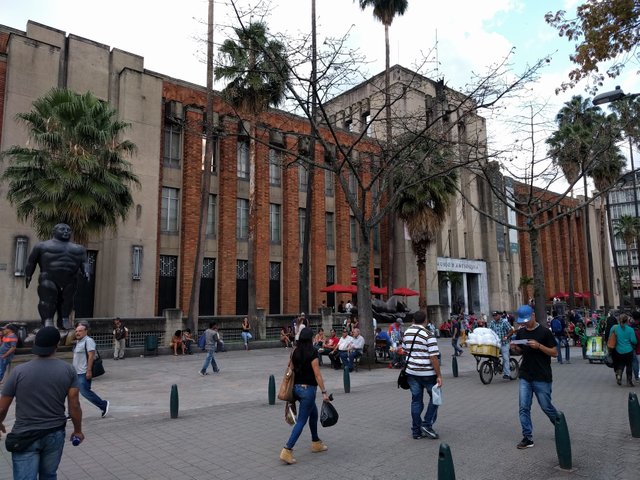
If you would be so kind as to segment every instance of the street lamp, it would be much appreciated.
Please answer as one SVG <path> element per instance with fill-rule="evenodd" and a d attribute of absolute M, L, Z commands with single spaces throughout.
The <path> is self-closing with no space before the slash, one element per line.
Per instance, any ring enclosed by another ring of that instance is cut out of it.
<path fill-rule="evenodd" d="M 614 91 L 605 92 L 594 97 L 591 103 L 595 106 L 620 100 L 625 99 L 633 99 L 640 96 L 640 93 L 630 94 L 625 94 L 620 86 L 616 86 Z M 629 136 L 629 141 L 630 157 L 634 199 L 635 213 L 636 217 L 639 217 L 638 196 L 636 182 L 636 173 L 634 163 L 632 139 Z M 633 305 L 635 306 L 635 288 L 633 287 L 632 272 L 632 265 L 628 265 L 630 276 L 630 281 L 632 282 L 631 299 Z M 636 248 L 640 247 L 640 243 L 636 237 Z M 613 251 L 615 256 L 615 248 Z"/>

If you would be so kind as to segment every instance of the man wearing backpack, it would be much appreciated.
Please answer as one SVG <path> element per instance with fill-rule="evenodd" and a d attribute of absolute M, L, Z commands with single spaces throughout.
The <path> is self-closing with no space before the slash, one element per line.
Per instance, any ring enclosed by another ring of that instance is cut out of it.
<path fill-rule="evenodd" d="M 567 364 L 570 364 L 570 354 L 569 343 L 567 335 L 565 322 L 563 317 L 558 315 L 555 309 L 552 313 L 553 318 L 551 322 L 551 330 L 556 341 L 558 356 L 558 363 L 563 364 L 562 353 L 562 347 L 564 344 L 565 350 L 565 360 Z"/>
<path fill-rule="evenodd" d="M 217 325 L 215 322 L 211 322 L 208 329 L 204 331 L 205 343 L 205 349 L 207 352 L 207 356 L 199 373 L 202 376 L 208 375 L 207 369 L 210 363 L 214 373 L 218 373 L 220 371 L 215 360 L 214 353 L 218 344 L 219 336 L 217 329 Z"/>

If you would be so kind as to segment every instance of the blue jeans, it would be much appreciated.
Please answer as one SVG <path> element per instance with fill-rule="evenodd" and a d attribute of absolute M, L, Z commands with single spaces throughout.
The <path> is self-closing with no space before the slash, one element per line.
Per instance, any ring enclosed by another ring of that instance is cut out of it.
<path fill-rule="evenodd" d="M 555 336 L 556 343 L 558 356 L 558 363 L 563 363 L 563 360 L 561 348 L 564 344 L 565 350 L 565 360 L 570 363 L 570 355 L 569 342 L 567 336 Z"/>
<path fill-rule="evenodd" d="M 349 352 L 347 351 L 338 351 L 340 359 L 341 359 L 343 367 L 347 367 L 350 371 L 353 370 L 353 364 L 351 356 Z"/>
<path fill-rule="evenodd" d="M 252 337 L 252 336 L 250 332 L 243 331 L 241 334 L 243 341 L 244 345 L 248 345 L 250 339 L 251 341 Z"/>
<path fill-rule="evenodd" d="M 37 478 L 40 480 L 57 480 L 57 470 L 61 459 L 64 446 L 65 434 L 65 429 L 60 429 L 45 436 L 31 444 L 25 451 L 17 453 L 12 453 L 13 475 L 13 480 L 34 480 Z"/>
<path fill-rule="evenodd" d="M 99 397 L 96 393 L 91 390 L 91 385 L 92 381 L 86 379 L 86 374 L 77 374 L 80 390 L 80 392 L 83 397 L 93 404 L 102 411 L 106 410 L 107 402 Z"/>
<path fill-rule="evenodd" d="M 318 410 L 315 401 L 317 386 L 311 386 L 303 387 L 296 383 L 294 386 L 294 395 L 299 401 L 298 415 L 296 423 L 294 426 L 289 439 L 286 444 L 286 448 L 291 449 L 294 447 L 307 421 L 309 421 L 309 426 L 311 433 L 312 441 L 319 441 L 317 430 L 318 418 Z"/>
<path fill-rule="evenodd" d="M 636 379 L 639 377 L 640 369 L 638 355 L 634 353 L 632 359 L 632 368 L 634 375 Z"/>
<path fill-rule="evenodd" d="M 541 408 L 554 425 L 557 414 L 557 411 L 551 402 L 552 382 L 530 381 L 521 378 L 519 385 L 519 415 L 523 436 L 531 440 L 533 439 L 533 435 L 531 419 L 531 411 L 532 399 L 534 392 Z"/>
<path fill-rule="evenodd" d="M 438 406 L 432 404 L 432 387 L 437 384 L 436 375 L 426 376 L 417 376 L 408 374 L 408 381 L 412 397 L 411 404 L 412 430 L 413 437 L 421 435 L 421 426 L 431 429 L 437 418 Z M 429 396 L 429 403 L 423 418 L 421 418 L 422 412 L 424 408 L 424 391 L 426 390 Z"/>
<path fill-rule="evenodd" d="M 12 357 L 10 358 L 0 358 L 0 381 L 3 379 L 6 369 L 10 364 L 12 359 Z"/>
<path fill-rule="evenodd" d="M 510 346 L 508 343 L 504 345 L 501 345 L 500 349 L 503 362 L 503 376 L 510 376 Z"/>
<path fill-rule="evenodd" d="M 214 372 L 220 371 L 215 360 L 214 354 L 216 347 L 212 345 L 209 349 L 201 370 L 202 373 L 206 373 L 208 367 L 210 363 Z"/>
<path fill-rule="evenodd" d="M 452 338 L 451 342 L 454 349 L 454 355 L 456 355 L 456 356 L 463 353 L 463 349 L 458 346 L 458 338 Z"/>

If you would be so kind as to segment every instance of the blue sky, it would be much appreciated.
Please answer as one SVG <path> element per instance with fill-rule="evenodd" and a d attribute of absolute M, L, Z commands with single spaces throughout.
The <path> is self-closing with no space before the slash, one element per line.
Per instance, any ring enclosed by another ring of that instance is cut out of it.
<path fill-rule="evenodd" d="M 533 86 L 528 97 L 547 104 L 546 119 L 551 121 L 559 108 L 575 94 L 586 95 L 583 86 L 559 95 L 554 92 L 572 68 L 568 58 L 573 46 L 543 21 L 545 12 L 561 9 L 572 11 L 579 2 L 575 0 L 455 0 L 444 2 L 409 0 L 409 8 L 404 16 L 396 18 L 390 30 L 392 64 L 399 63 L 410 68 L 427 52 L 432 52 L 430 66 L 435 67 L 433 48 L 437 36 L 438 72 L 452 88 L 461 88 L 473 73 L 482 72 L 487 66 L 499 62 L 514 46 L 513 67 L 518 70 L 544 56 L 554 54 L 551 63 L 544 70 L 539 82 Z M 91 0 L 0 0 L 0 23 L 23 31 L 29 19 L 80 36 L 143 56 L 146 68 L 195 83 L 205 84 L 205 65 L 198 51 L 203 45 L 197 39 L 206 36 L 207 0 L 157 0 L 153 2 L 114 0 L 107 2 Z M 319 43 L 326 36 L 339 37 L 351 29 L 350 46 L 359 48 L 370 63 L 361 70 L 363 74 L 376 74 L 384 69 L 384 32 L 382 24 L 374 20 L 370 9 L 362 12 L 353 0 L 317 0 Z M 272 31 L 293 33 L 310 30 L 310 0 L 274 0 L 271 15 L 267 22 Z M 494 142 L 511 137 L 501 120 L 516 115 L 517 102 L 507 106 L 498 118 L 489 118 L 489 131 Z M 613 90 L 618 84 L 627 92 L 640 92 L 636 65 L 627 68 L 622 77 L 607 82 L 602 90 Z M 226 0 L 215 3 L 215 23 L 229 25 L 228 4 Z M 224 33 L 217 29 L 215 42 L 224 40 Z M 240 6 L 255 5 L 255 1 L 239 0 Z"/>

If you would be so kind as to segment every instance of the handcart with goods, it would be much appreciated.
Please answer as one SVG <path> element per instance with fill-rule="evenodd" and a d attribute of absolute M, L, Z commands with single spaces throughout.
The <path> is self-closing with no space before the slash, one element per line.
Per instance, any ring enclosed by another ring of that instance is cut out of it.
<path fill-rule="evenodd" d="M 490 384 L 494 375 L 503 375 L 503 363 L 499 347 L 493 345 L 477 344 L 469 344 L 469 350 L 476 360 L 478 373 L 483 384 Z M 514 358 L 510 358 L 509 364 L 510 368 L 510 379 L 514 380 L 518 378 L 519 368 L 519 362 Z"/>
<path fill-rule="evenodd" d="M 604 336 L 587 336 L 586 338 L 585 355 L 588 360 L 590 364 L 595 363 L 604 363 L 605 358 L 607 355 L 608 351 L 606 343 L 604 341 Z"/>

